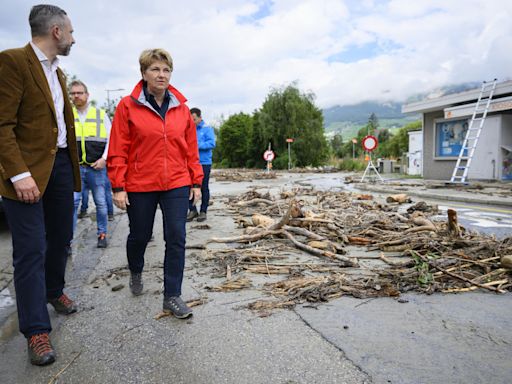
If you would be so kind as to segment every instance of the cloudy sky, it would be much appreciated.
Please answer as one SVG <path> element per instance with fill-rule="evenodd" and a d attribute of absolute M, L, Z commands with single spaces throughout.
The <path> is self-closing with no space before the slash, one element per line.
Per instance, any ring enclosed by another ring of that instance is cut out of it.
<path fill-rule="evenodd" d="M 174 60 L 174 71 L 171 81 L 189 100 L 189 106 L 199 106 L 208 121 L 242 111 L 250 113 L 261 105 L 270 89 L 296 81 L 302 90 L 315 92 L 319 107 L 352 104 L 366 100 L 403 100 L 412 94 L 432 90 L 443 85 L 496 78 L 503 80 L 512 77 L 512 1 L 496 0 L 256 0 L 190 0 L 186 1 L 158 0 L 147 1 L 119 0 L 57 1 L 52 3 L 58 5 L 68 12 L 75 30 L 76 45 L 72 49 L 70 56 L 62 59 L 62 67 L 89 85 L 91 97 L 103 104 L 107 94 L 106 89 L 125 88 L 120 92 L 111 92 L 111 96 L 129 93 L 139 78 L 138 57 L 142 49 L 160 47 L 169 50 Z M 0 0 L 0 50 L 25 45 L 30 39 L 28 15 L 33 2 L 22 0 Z"/>

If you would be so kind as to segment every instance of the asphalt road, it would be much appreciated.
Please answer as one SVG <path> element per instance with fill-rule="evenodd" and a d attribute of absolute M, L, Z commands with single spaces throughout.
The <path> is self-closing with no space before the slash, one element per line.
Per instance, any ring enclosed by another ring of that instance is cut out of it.
<path fill-rule="evenodd" d="M 0 228 L 0 287 L 10 290 L 0 295 L 0 383 L 46 383 L 55 378 L 57 383 L 322 383 L 509 383 L 512 376 L 512 332 L 512 295 L 495 295 L 483 292 L 454 295 L 404 295 L 401 301 L 385 298 L 362 300 L 346 297 L 316 306 L 302 306 L 292 310 L 277 311 L 271 316 L 262 318 L 243 308 L 246 303 L 261 296 L 261 292 L 251 289 L 233 293 L 208 293 L 208 303 L 195 308 L 194 319 L 185 322 L 170 318 L 154 319 L 161 307 L 161 266 L 163 249 L 161 216 L 155 222 L 155 241 L 150 244 L 146 253 L 145 294 L 137 298 L 131 296 L 127 288 L 124 247 L 127 231 L 127 216 L 118 213 L 110 231 L 110 246 L 105 250 L 95 249 L 95 223 L 90 219 L 81 220 L 73 258 L 69 264 L 68 283 L 70 294 L 78 300 L 82 311 L 70 317 L 61 317 L 50 311 L 55 330 L 51 335 L 60 357 L 54 365 L 43 368 L 33 367 L 27 362 L 25 340 L 18 334 L 12 295 L 9 234 L 5 227 Z M 324 188 L 343 187 L 341 175 L 303 175 L 293 174 L 270 180 L 237 183 L 212 182 L 213 203 L 208 218 L 209 230 L 197 230 L 189 223 L 188 243 L 200 243 L 212 236 L 227 236 L 237 232 L 231 216 L 226 214 L 219 200 L 258 185 L 275 192 L 298 183 Z M 204 294 L 206 286 L 217 282 L 201 264 L 200 251 L 189 250 L 187 254 L 187 267 L 184 283 L 184 299 Z M 507 229 L 511 213 L 488 211 L 467 206 L 458 208 L 460 223 L 489 221 L 497 224 L 489 230 Z M 124 285 L 119 291 L 111 291 L 114 285 Z"/>

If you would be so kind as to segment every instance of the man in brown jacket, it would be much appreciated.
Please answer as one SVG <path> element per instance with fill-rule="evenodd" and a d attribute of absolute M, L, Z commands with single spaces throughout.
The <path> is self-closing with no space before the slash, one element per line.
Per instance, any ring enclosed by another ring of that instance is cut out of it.
<path fill-rule="evenodd" d="M 73 191 L 80 191 L 80 178 L 73 115 L 66 88 L 66 82 L 62 71 L 58 67 L 57 55 L 68 55 L 74 41 L 71 23 L 65 11 L 53 5 L 37 5 L 32 8 L 29 18 L 33 40 L 24 47 L 0 52 L 0 193 L 3 197 L 4 208 L 12 235 L 14 278 L 20 331 L 27 337 L 29 355 L 32 364 L 41 365 L 51 364 L 55 359 L 55 353 L 48 336 L 51 329 L 47 303 L 51 304 L 58 313 L 65 314 L 76 312 L 76 306 L 63 291 L 68 245 L 71 241 L 74 205 Z"/>

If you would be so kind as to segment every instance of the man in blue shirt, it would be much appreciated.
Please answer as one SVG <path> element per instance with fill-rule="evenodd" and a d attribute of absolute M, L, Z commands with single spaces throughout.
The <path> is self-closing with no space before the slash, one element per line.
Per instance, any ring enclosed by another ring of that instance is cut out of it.
<path fill-rule="evenodd" d="M 200 108 L 192 108 L 190 111 L 195 124 L 196 124 L 198 145 L 200 162 L 202 166 L 204 175 L 203 181 L 201 187 L 201 203 L 200 212 L 198 212 L 196 207 L 191 200 L 189 206 L 189 213 L 187 217 L 187 221 L 191 221 L 197 217 L 197 221 L 201 222 L 206 220 L 206 214 L 208 206 L 210 194 L 209 191 L 209 179 L 212 162 L 212 152 L 215 147 L 215 138 L 213 128 L 205 124 L 206 123 L 202 120 Z"/>

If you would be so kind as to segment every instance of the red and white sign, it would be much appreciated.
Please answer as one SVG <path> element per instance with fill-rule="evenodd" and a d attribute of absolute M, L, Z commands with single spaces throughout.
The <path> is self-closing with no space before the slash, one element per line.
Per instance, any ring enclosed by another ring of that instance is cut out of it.
<path fill-rule="evenodd" d="M 272 162 L 275 157 L 275 155 L 273 151 L 271 150 L 266 150 L 263 155 L 263 159 L 268 162 Z"/>
<path fill-rule="evenodd" d="M 362 146 L 365 151 L 370 152 L 374 151 L 377 147 L 378 145 L 378 141 L 376 137 L 371 135 L 367 135 L 362 141 Z"/>
<path fill-rule="evenodd" d="M 287 138 L 286 141 L 288 143 L 293 143 L 294 141 L 294 139 L 292 138 Z"/>

